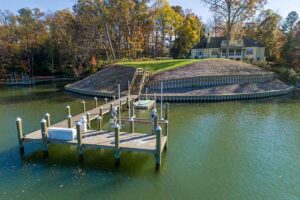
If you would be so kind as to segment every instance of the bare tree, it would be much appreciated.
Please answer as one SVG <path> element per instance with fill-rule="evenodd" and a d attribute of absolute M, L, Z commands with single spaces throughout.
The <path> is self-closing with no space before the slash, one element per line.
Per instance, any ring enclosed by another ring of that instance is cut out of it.
<path fill-rule="evenodd" d="M 218 20 L 223 26 L 217 28 L 222 29 L 223 29 L 226 34 L 227 41 L 226 54 L 227 59 L 229 56 L 229 47 L 230 41 L 232 38 L 232 30 L 233 32 L 235 26 L 240 23 L 243 22 L 255 14 L 257 10 L 258 10 L 264 6 L 267 2 L 267 0 L 201 0 L 204 4 L 208 5 L 211 11 Z"/>

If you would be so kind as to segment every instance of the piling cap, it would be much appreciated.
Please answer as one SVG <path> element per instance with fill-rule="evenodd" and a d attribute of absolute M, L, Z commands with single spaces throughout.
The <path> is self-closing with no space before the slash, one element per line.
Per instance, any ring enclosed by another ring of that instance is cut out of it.
<path fill-rule="evenodd" d="M 66 109 L 69 109 L 70 108 L 69 104 L 67 107 L 66 105 Z"/>
<path fill-rule="evenodd" d="M 119 129 L 120 127 L 118 123 L 115 123 L 114 126 L 115 129 Z"/>
<path fill-rule="evenodd" d="M 23 120 L 19 117 L 15 120 L 18 122 L 22 121 Z"/>
<path fill-rule="evenodd" d="M 100 116 L 97 117 L 98 121 L 99 120 L 103 118 Z"/>
<path fill-rule="evenodd" d="M 163 130 L 162 129 L 161 126 L 157 126 L 156 130 L 159 131 Z"/>
<path fill-rule="evenodd" d="M 97 100 L 99 98 L 95 97 L 94 96 L 94 100 Z"/>
<path fill-rule="evenodd" d="M 42 118 L 41 123 L 46 123 L 47 122 L 44 118 L 43 120 Z"/>
<path fill-rule="evenodd" d="M 46 113 L 45 116 L 50 116 L 50 114 L 48 113 Z"/>
<path fill-rule="evenodd" d="M 82 102 L 83 103 L 85 103 L 84 99 Z"/>
<path fill-rule="evenodd" d="M 81 122 L 77 121 L 79 122 L 76 122 L 76 126 L 81 126 Z"/>

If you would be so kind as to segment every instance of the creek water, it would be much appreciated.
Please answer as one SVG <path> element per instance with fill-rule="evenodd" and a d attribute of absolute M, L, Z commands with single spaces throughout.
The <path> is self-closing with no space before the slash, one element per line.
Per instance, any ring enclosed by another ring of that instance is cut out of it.
<path fill-rule="evenodd" d="M 49 159 L 43 159 L 39 143 L 25 146 L 26 156 L 22 160 L 19 156 L 15 123 L 16 117 L 20 116 L 23 120 L 24 129 L 26 133 L 40 128 L 39 122 L 46 112 L 51 113 L 52 123 L 57 122 L 65 118 L 66 114 L 65 106 L 70 104 L 73 114 L 79 113 L 82 108 L 80 102 L 83 98 L 65 93 L 62 85 L 49 85 L 27 88 L 0 88 L 0 199 L 161 199 L 220 199 L 224 200 L 283 199 L 293 200 L 300 199 L 300 102 L 298 97 L 277 98 L 259 101 L 232 102 L 220 103 L 187 103 L 170 104 L 169 148 L 163 155 L 161 171 L 155 171 L 155 161 L 153 155 L 140 153 L 121 153 L 121 165 L 118 169 L 114 165 L 113 152 L 106 150 L 86 150 L 84 154 L 84 163 L 78 163 L 76 148 L 57 145 L 49 145 Z M 140 111 L 137 116 L 149 116 L 148 112 Z M 92 106 L 92 99 L 86 99 L 88 108 Z M 140 131 L 150 130 L 150 127 L 140 127 Z"/>

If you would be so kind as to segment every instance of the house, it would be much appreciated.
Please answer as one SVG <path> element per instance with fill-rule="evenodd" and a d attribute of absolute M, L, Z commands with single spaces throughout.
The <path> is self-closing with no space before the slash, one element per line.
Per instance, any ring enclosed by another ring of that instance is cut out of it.
<path fill-rule="evenodd" d="M 258 42 L 254 40 L 250 39 L 246 37 L 241 38 L 243 39 L 234 40 L 230 41 L 229 59 L 242 60 L 265 61 L 265 47 Z M 208 37 L 203 39 L 196 45 L 195 45 L 191 51 L 191 58 L 226 58 L 226 52 L 227 42 L 226 37 Z"/>

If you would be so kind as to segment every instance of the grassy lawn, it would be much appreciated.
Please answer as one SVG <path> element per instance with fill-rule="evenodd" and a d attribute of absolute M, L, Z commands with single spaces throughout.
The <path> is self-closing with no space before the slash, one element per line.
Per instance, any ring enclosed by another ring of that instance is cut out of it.
<path fill-rule="evenodd" d="M 138 68 L 148 68 L 152 70 L 153 72 L 157 72 L 161 71 L 168 70 L 175 68 L 180 67 L 197 62 L 200 62 L 206 60 L 206 59 L 201 60 L 197 59 L 175 59 L 173 60 L 158 60 L 144 61 L 140 61 L 122 62 L 118 63 L 118 64 L 130 66 Z"/>

